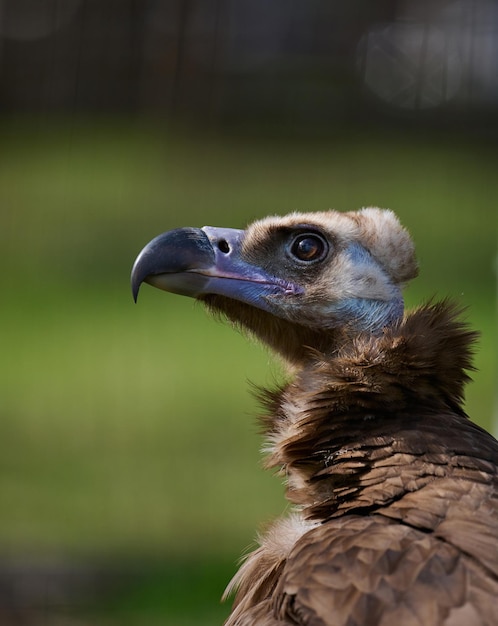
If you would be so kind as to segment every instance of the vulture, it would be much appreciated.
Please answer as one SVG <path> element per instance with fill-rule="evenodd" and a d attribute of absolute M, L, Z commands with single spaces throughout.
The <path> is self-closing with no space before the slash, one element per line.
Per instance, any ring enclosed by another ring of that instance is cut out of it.
<path fill-rule="evenodd" d="M 292 506 L 287 514 L 267 527 L 229 585 L 225 595 L 234 594 L 233 608 L 225 626 L 490 626 L 498 624 L 498 441 L 468 418 L 463 407 L 464 386 L 468 381 L 476 335 L 461 318 L 462 310 L 449 300 L 430 300 L 413 311 L 405 312 L 402 287 L 418 274 L 413 242 L 392 211 L 368 207 L 358 211 L 299 212 L 257 220 L 245 230 L 212 227 L 175 229 L 159 235 L 144 247 L 134 263 L 131 279 L 135 301 L 143 281 L 166 291 L 195 298 L 274 350 L 288 366 L 288 378 L 280 387 L 260 392 L 267 468 L 276 468 L 286 482 L 286 495 Z"/>

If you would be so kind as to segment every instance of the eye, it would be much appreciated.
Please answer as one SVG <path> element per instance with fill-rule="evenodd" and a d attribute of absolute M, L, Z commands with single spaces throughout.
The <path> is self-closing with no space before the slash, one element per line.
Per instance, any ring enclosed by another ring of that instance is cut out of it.
<path fill-rule="evenodd" d="M 316 262 L 324 259 L 328 251 L 328 245 L 325 239 L 321 236 L 315 233 L 302 233 L 295 237 L 292 241 L 289 249 L 292 256 L 301 261 L 306 262 Z"/>

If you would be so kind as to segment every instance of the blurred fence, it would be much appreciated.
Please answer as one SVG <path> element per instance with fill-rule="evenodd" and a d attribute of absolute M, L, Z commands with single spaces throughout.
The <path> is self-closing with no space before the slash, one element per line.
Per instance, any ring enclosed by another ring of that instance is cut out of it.
<path fill-rule="evenodd" d="M 302 3 L 278 0 L 0 0 L 0 109 L 6 111 L 164 113 L 186 112 L 195 117 L 220 119 L 270 115 L 289 122 L 309 120 L 339 124 L 353 116 L 451 120 L 473 124 L 498 122 L 498 4 L 490 0 L 397 0 L 337 2 L 312 0 Z"/>

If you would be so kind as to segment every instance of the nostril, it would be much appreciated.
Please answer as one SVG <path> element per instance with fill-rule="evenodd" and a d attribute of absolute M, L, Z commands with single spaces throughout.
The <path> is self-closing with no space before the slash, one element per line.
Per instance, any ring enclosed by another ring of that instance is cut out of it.
<path fill-rule="evenodd" d="M 227 241 L 223 239 L 222 239 L 218 241 L 218 248 L 221 252 L 226 254 L 226 253 L 230 252 L 230 247 Z"/>

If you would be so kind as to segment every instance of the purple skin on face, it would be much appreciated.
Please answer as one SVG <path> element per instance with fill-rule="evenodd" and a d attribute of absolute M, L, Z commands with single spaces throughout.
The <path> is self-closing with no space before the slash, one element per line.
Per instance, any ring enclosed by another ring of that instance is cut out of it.
<path fill-rule="evenodd" d="M 304 291 L 301 287 L 278 277 L 267 274 L 262 269 L 243 260 L 240 255 L 241 245 L 245 230 L 205 227 L 201 229 L 186 228 L 169 231 L 160 235 L 147 244 L 137 258 L 133 267 L 131 280 L 133 294 L 136 301 L 141 283 L 146 282 L 163 290 L 192 297 L 209 294 L 221 295 L 247 303 L 263 310 L 275 312 L 266 297 L 278 295 L 298 295 Z"/>

